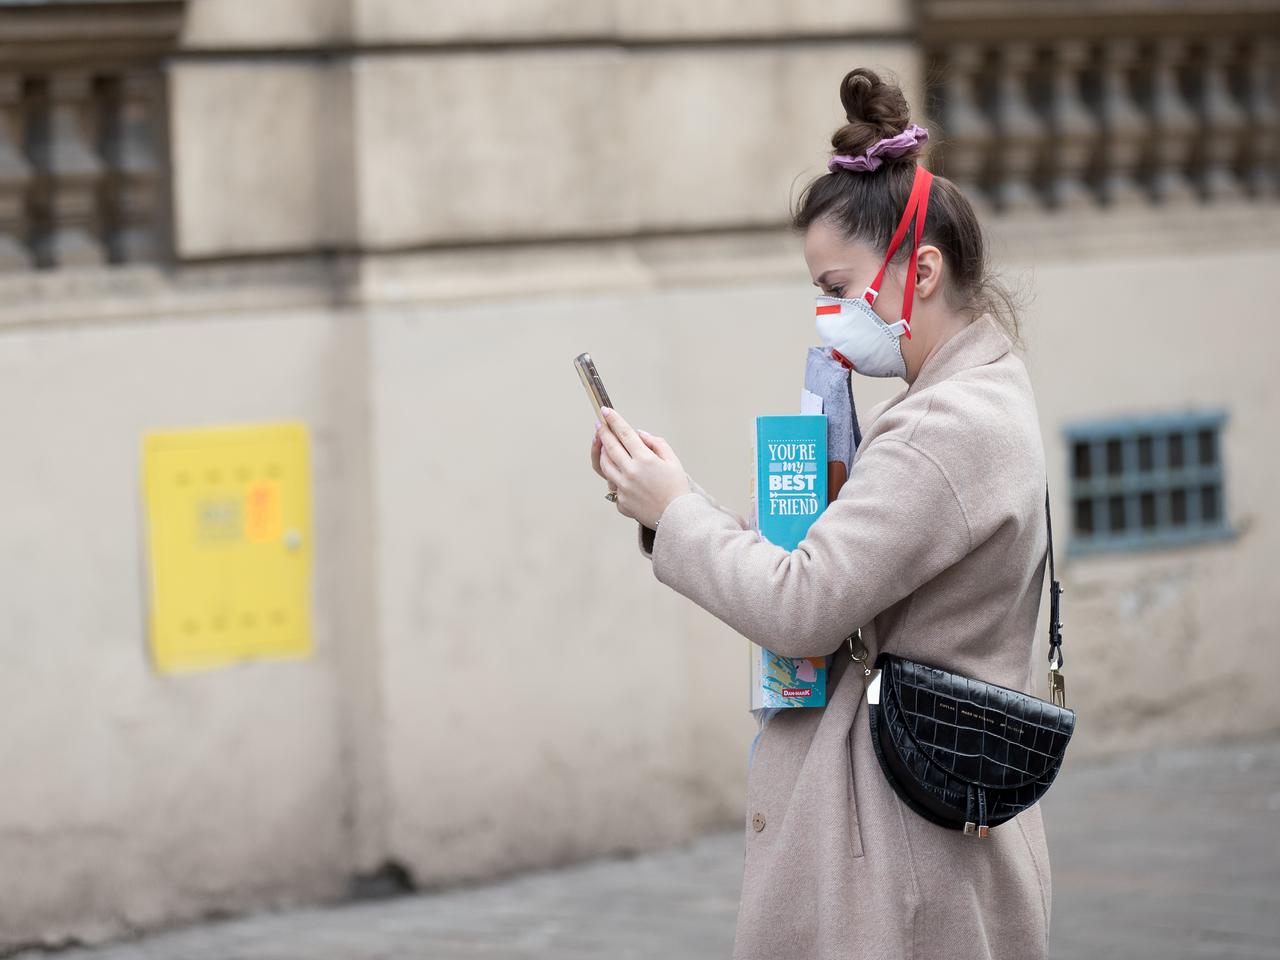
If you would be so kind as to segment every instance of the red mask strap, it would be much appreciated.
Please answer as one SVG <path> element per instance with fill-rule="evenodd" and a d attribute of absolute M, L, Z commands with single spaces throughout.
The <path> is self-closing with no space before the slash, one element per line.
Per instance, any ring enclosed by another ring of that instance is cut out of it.
<path fill-rule="evenodd" d="M 903 320 L 907 337 L 911 340 L 911 335 L 909 323 L 912 311 L 914 288 L 916 280 L 918 249 L 923 234 L 932 179 L 932 173 L 919 166 L 917 176 L 922 180 L 923 188 L 915 212 L 915 226 L 912 251 L 904 288 Z"/>
<path fill-rule="evenodd" d="M 928 201 L 933 175 L 921 165 L 917 164 L 911 192 L 902 216 L 895 230 L 881 267 L 872 283 L 864 292 L 863 296 L 872 305 L 878 296 L 885 272 L 896 251 L 906 235 L 913 216 L 916 215 L 912 250 L 904 296 L 903 320 L 907 337 L 911 338 L 909 325 L 915 280 L 918 245 L 922 236 Z"/>

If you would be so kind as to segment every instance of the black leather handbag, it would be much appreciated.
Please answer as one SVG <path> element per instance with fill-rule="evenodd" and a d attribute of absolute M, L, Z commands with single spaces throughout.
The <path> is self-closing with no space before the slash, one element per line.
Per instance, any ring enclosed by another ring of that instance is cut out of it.
<path fill-rule="evenodd" d="M 1015 690 L 882 651 L 875 660 L 876 674 L 866 687 L 871 739 L 882 770 L 900 798 L 909 808 L 933 822 L 981 838 L 988 837 L 989 829 L 1010 819 L 1039 800 L 1054 781 L 1075 726 L 1076 713 L 1065 706 L 1065 686 L 1062 674 L 1060 599 L 1062 589 L 1055 576 L 1048 491 L 1046 487 L 1046 514 L 1051 604 L 1049 626 L 1049 701 Z M 848 639 L 852 657 L 870 677 L 859 628 Z"/>

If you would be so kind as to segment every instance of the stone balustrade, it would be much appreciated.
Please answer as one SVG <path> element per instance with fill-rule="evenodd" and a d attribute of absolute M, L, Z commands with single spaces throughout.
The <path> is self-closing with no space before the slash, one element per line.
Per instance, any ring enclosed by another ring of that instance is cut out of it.
<path fill-rule="evenodd" d="M 977 205 L 1006 215 L 1088 209 L 1276 200 L 1278 179 L 1277 53 L 1280 48 L 1280 19 L 1263 4 L 1215 3 L 1216 15 L 1193 16 L 1183 4 L 1137 4 L 1118 0 L 1104 11 L 1089 4 L 1079 4 L 1073 17 L 1062 4 L 936 0 L 928 5 L 922 37 L 926 59 L 928 112 L 937 131 L 929 150 L 931 167 L 956 181 Z"/>
<path fill-rule="evenodd" d="M 127 4 L 0 4 L 0 272 L 162 260 L 168 247 L 163 53 L 175 38 L 181 4 L 153 0 Z"/>

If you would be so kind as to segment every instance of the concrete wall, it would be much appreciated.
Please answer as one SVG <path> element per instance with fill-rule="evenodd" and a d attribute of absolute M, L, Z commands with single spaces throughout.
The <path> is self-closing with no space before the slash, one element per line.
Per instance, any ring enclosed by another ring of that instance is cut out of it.
<path fill-rule="evenodd" d="M 183 40 L 188 49 L 285 49 L 356 43 L 360 46 L 563 40 L 710 40 L 761 38 L 772 41 L 793 36 L 823 36 L 899 32 L 911 28 L 910 6 L 897 0 L 876 0 L 836 8 L 813 0 L 752 0 L 745 2 L 710 0 L 694 5 L 671 0 L 618 0 L 583 3 L 572 0 L 488 0 L 484 3 L 457 4 L 439 0 L 274 0 L 265 6 L 253 0 L 193 0 Z"/>
<path fill-rule="evenodd" d="M 1255 210 L 1217 223 L 1197 212 L 1154 218 L 1136 235 L 1169 237 L 1139 246 L 1101 241 L 1093 254 L 1038 258 L 1038 244 L 1020 233 L 1021 259 L 1033 264 L 1035 341 L 1029 364 L 1041 409 L 1056 517 L 1070 517 L 1068 448 L 1060 429 L 1064 423 L 1118 415 L 1224 408 L 1228 414 L 1223 435 L 1226 512 L 1237 537 L 1200 546 L 1109 555 L 1055 556 L 1067 594 L 1062 598 L 1068 700 L 1081 714 L 1079 740 L 1071 747 L 1081 757 L 1180 742 L 1199 742 L 1280 729 L 1280 705 L 1268 679 L 1280 662 L 1276 625 L 1266 602 L 1277 577 L 1268 560 L 1280 546 L 1280 514 L 1271 483 L 1279 466 L 1273 439 L 1280 401 L 1271 368 L 1278 340 L 1265 311 L 1267 277 L 1280 266 L 1274 211 Z M 1207 239 L 1223 246 L 1216 251 L 1186 249 Z"/>
<path fill-rule="evenodd" d="M 6 705 L 0 768 L 8 772 L 0 805 L 0 946 L 70 933 L 91 937 L 186 916 L 215 905 L 235 909 L 339 893 L 350 859 L 347 814 L 353 803 L 353 768 L 343 762 L 346 683 L 338 669 L 342 646 L 363 640 L 342 618 L 348 528 L 342 505 L 345 461 L 357 453 L 342 448 L 338 387 L 345 377 L 335 314 L 262 312 L 162 322 L 111 322 L 82 328 L 55 326 L 0 331 L 0 440 L 8 467 L 0 480 L 5 536 L 0 539 L 0 618 L 3 648 L 0 697 Z M 146 571 L 139 472 L 141 433 L 146 429 L 294 417 L 305 419 L 313 430 L 317 550 L 314 658 L 260 664 L 180 677 L 154 674 L 146 646 Z"/>
<path fill-rule="evenodd" d="M 328 61 L 227 58 L 178 62 L 172 76 L 177 250 L 188 259 L 314 249 L 401 250 L 464 243 L 531 240 L 781 225 L 791 196 L 805 176 L 821 171 L 826 139 L 842 118 L 835 86 L 850 64 L 871 63 L 899 77 L 914 96 L 918 59 L 907 45 L 852 41 L 751 47 L 622 49 L 606 45 L 437 54 L 407 53 L 371 54 Z"/>

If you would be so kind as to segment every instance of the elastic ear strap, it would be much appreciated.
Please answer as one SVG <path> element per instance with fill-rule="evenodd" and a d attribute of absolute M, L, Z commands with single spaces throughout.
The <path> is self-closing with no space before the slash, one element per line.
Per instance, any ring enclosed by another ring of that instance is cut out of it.
<path fill-rule="evenodd" d="M 904 299 L 902 319 L 905 326 L 907 338 L 911 338 L 909 323 L 912 310 L 914 289 L 917 271 L 918 247 L 923 234 L 932 179 L 932 174 L 921 166 L 920 173 L 923 182 L 922 191 L 914 212 L 915 226 L 912 251 L 904 291 Z"/>
<path fill-rule="evenodd" d="M 927 180 L 931 180 L 931 174 L 921 166 L 917 165 L 913 186 L 903 213 L 890 242 L 885 258 L 879 271 L 869 288 L 877 297 L 889 263 L 908 230 L 912 216 L 923 193 L 927 193 Z"/>

